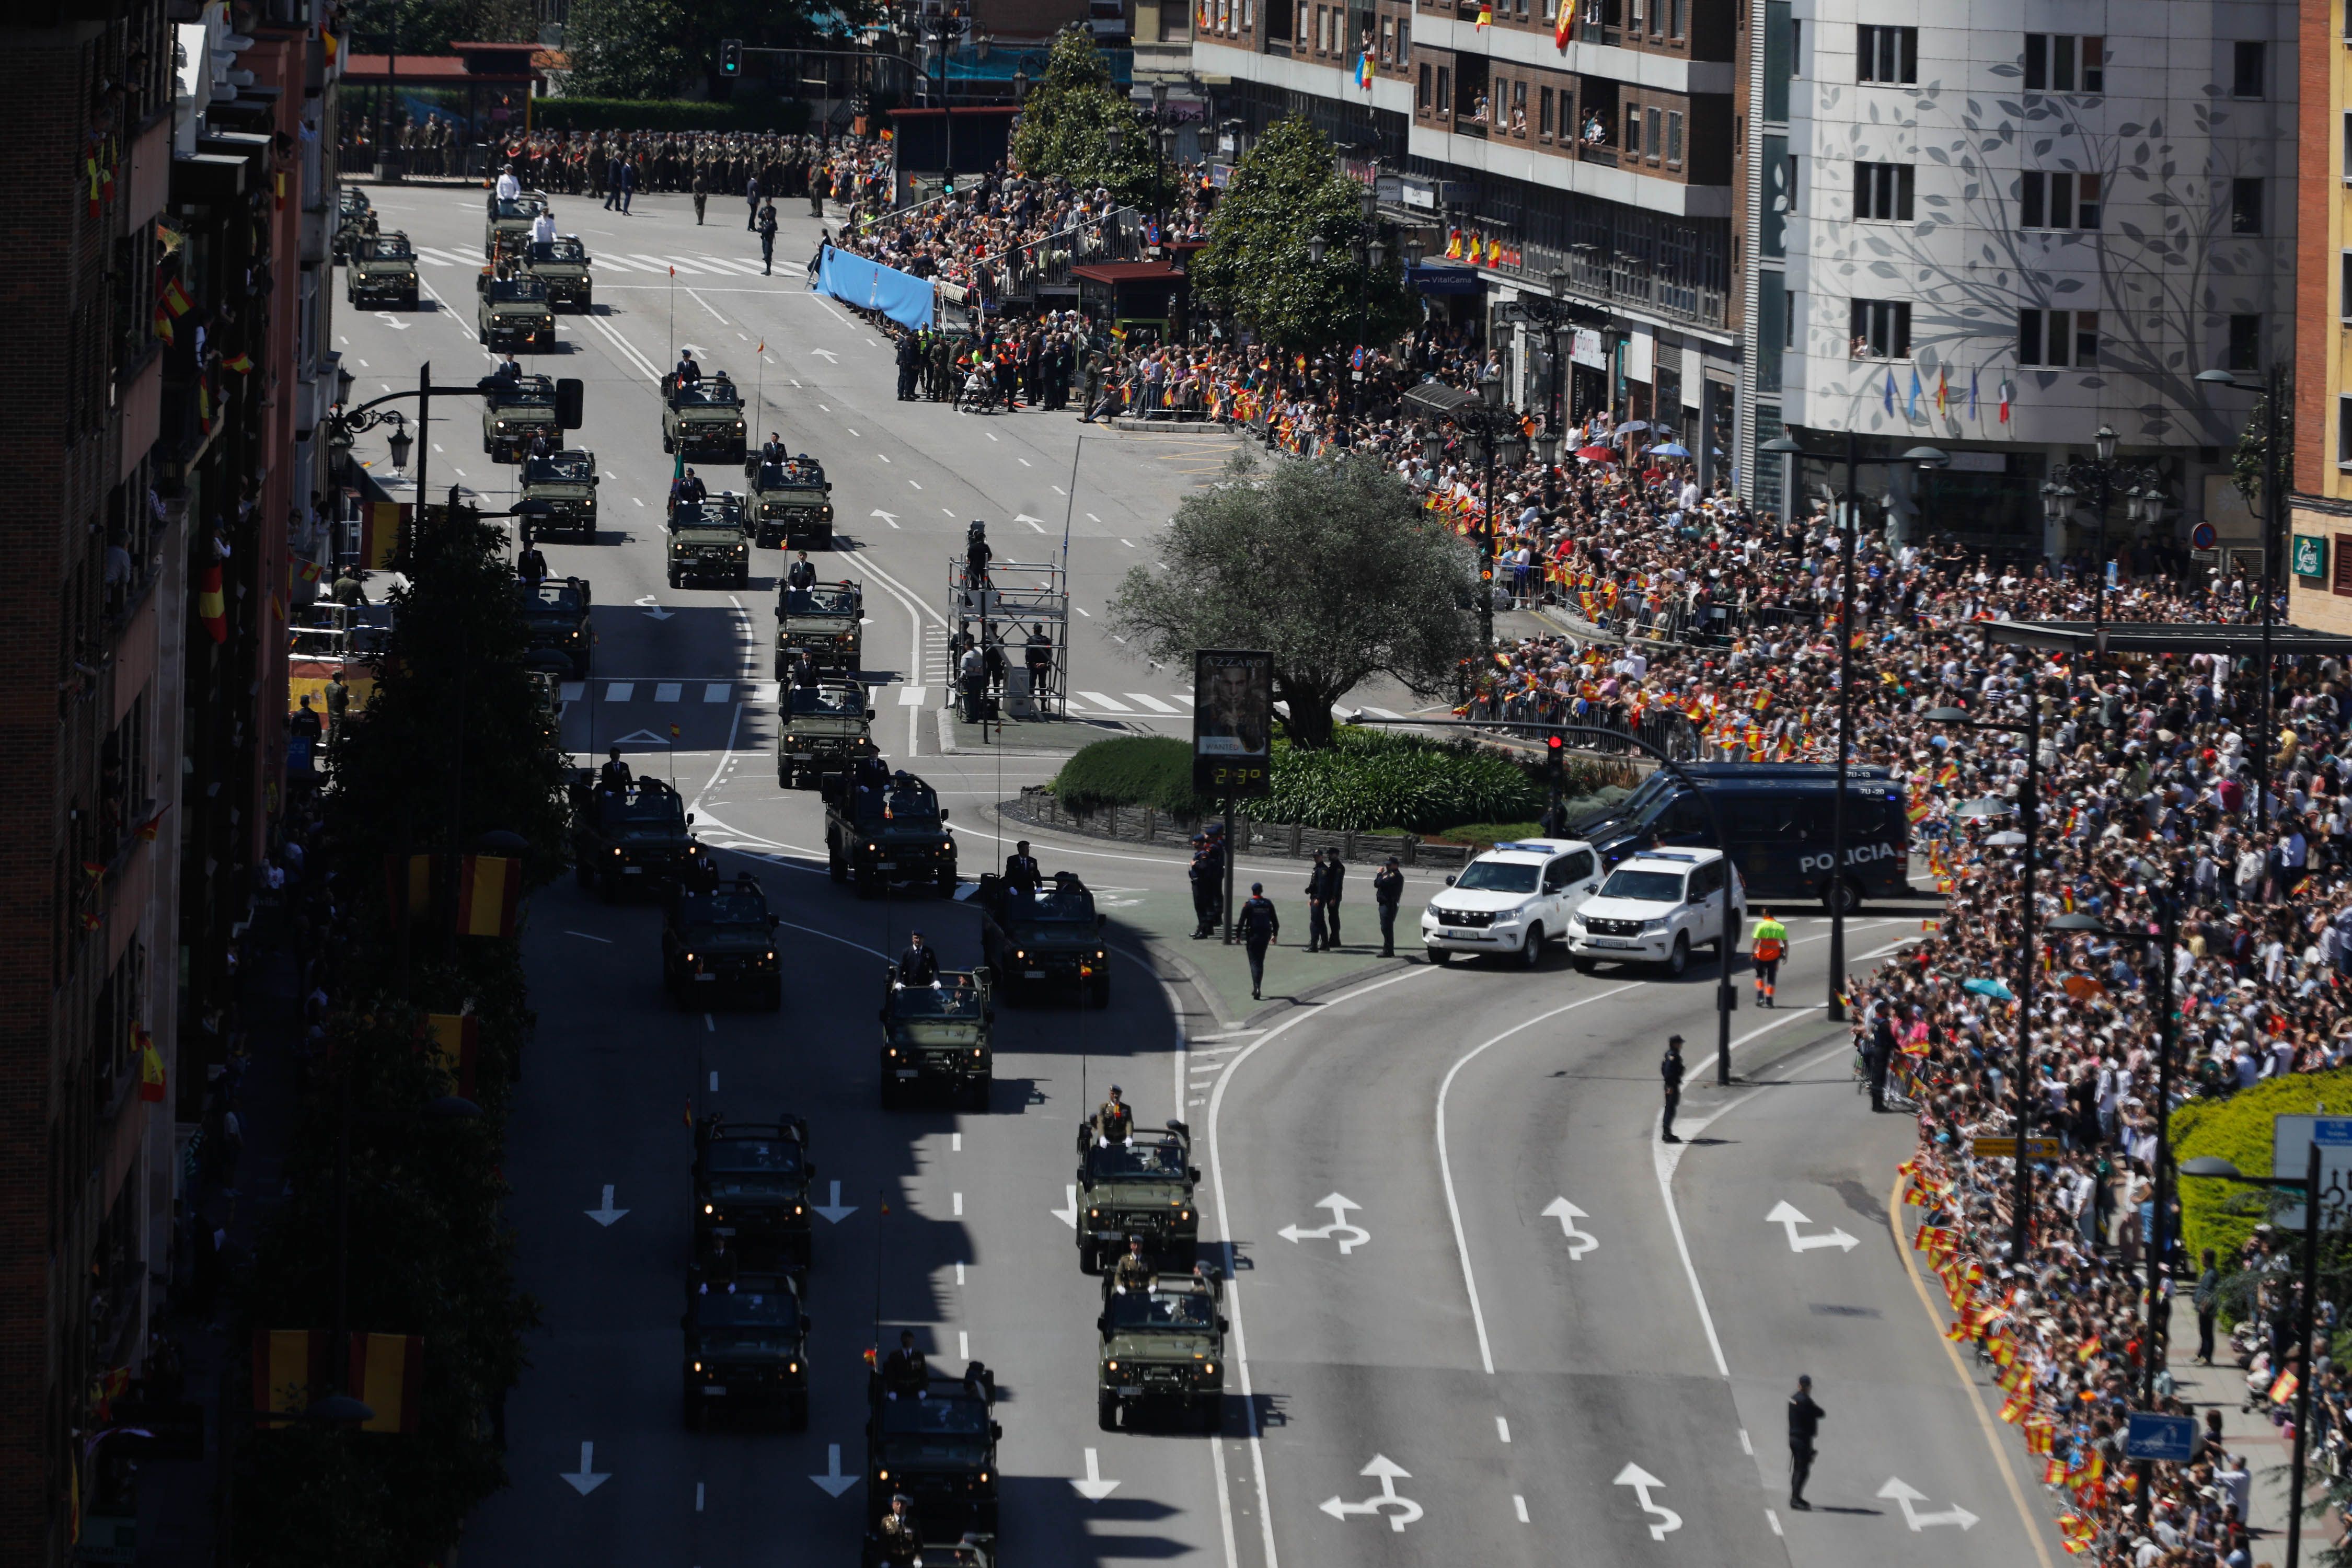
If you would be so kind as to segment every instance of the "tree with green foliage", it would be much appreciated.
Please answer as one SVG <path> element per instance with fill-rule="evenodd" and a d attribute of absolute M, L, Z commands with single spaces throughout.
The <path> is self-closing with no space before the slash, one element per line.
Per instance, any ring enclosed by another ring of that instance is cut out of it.
<path fill-rule="evenodd" d="M 500 41 L 498 33 L 477 31 L 478 12 L 484 0 L 352 0 L 341 9 L 353 47 L 369 52 L 383 52 L 394 46 L 401 55 L 445 55 L 455 39 Z"/>
<path fill-rule="evenodd" d="M 2231 452 L 2231 479 L 2256 516 L 2261 516 L 2266 504 L 2263 484 L 2270 395 L 2267 387 L 2255 397 L 2247 423 Z M 2282 491 L 2291 493 L 2294 486 L 2294 402 L 2291 393 L 2282 398 L 2279 409 L 2279 461 Z"/>
<path fill-rule="evenodd" d="M 1352 342 L 1387 343 L 1409 329 L 1418 315 L 1392 247 L 1378 268 L 1357 257 L 1365 187 L 1337 172 L 1328 140 L 1304 119 L 1291 118 L 1272 124 L 1244 157 L 1211 216 L 1209 245 L 1187 265 L 1195 303 L 1231 317 L 1269 344 L 1286 351 L 1313 351 Z M 1326 243 L 1322 262 L 1313 261 L 1308 242 L 1318 237 Z"/>
<path fill-rule="evenodd" d="M 565 52 L 569 62 L 564 91 L 596 98 L 663 99 L 677 97 L 690 80 L 698 80 L 707 67 L 692 62 L 681 39 L 688 27 L 685 12 L 676 0 L 574 0 L 565 27 Z"/>
<path fill-rule="evenodd" d="M 1163 569 L 1132 568 L 1112 597 L 1111 626 L 1156 658 L 1186 668 L 1201 648 L 1267 649 L 1273 653 L 1276 698 L 1288 703 L 1287 733 L 1296 745 L 1312 748 L 1332 743 L 1331 704 L 1370 676 L 1387 673 L 1419 693 L 1449 689 L 1461 662 L 1477 652 L 1476 625 L 1464 606 L 1475 601 L 1477 564 L 1460 539 L 1381 463 L 1362 458 L 1258 460 L 1245 454 L 1235 458 L 1217 483 L 1185 498 L 1162 539 Z"/>
<path fill-rule="evenodd" d="M 1042 178 L 1063 177 L 1082 187 L 1104 186 L 1120 202 L 1145 203 L 1155 195 L 1155 152 L 1135 107 L 1116 85 L 1110 68 L 1088 33 L 1071 27 L 1055 37 L 1044 72 L 1024 100 L 1011 149 L 1015 162 L 1024 174 Z M 1118 132 L 1119 148 L 1111 152 L 1111 132 Z"/>

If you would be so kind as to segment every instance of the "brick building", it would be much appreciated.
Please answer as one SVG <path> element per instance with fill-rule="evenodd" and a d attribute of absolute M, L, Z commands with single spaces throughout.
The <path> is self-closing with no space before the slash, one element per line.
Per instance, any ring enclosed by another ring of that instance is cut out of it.
<path fill-rule="evenodd" d="M 100 1402 L 137 1377 L 173 1278 L 184 1156 L 205 1112 L 204 1068 L 224 1055 L 215 1019 L 230 999 L 229 950 L 279 802 L 289 548 L 310 536 L 325 361 L 325 226 L 334 202 L 317 153 L 331 77 L 309 0 L 271 0 L 257 14 L 163 0 L 37 0 L 0 11 L 0 100 L 9 104 L 15 187 L 0 228 L 0 296 L 10 321 L 0 424 L 0 719 L 12 773 L 0 802 L 0 1563 L 61 1563 L 133 1510 L 99 1436 Z"/>
<path fill-rule="evenodd" d="M 2352 363 L 2347 363 L 2347 343 L 2352 343 L 2352 247 L 2343 181 L 2352 177 L 2352 63 L 2347 62 L 2345 0 L 2315 0 L 2300 8 L 2301 145 L 2323 164 L 2300 182 L 2293 365 L 2293 477 L 2283 552 L 2274 580 L 2288 584 L 2290 621 L 2298 626 L 2333 632 L 2352 632 Z"/>

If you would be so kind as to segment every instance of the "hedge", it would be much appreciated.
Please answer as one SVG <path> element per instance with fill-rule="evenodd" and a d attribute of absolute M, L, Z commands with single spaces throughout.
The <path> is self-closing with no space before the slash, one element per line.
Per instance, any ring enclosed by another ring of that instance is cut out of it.
<path fill-rule="evenodd" d="M 1082 814 L 1114 805 L 1146 805 L 1175 815 L 1195 818 L 1208 815 L 1214 807 L 1191 794 L 1192 746 L 1185 740 L 1164 737 L 1123 737 L 1089 743 L 1069 758 L 1050 785 L 1063 808 Z"/>
<path fill-rule="evenodd" d="M 583 97 L 540 99 L 533 106 L 533 127 L 551 132 L 607 130 L 658 132 L 671 131 L 799 132 L 806 127 L 810 112 L 805 100 L 760 98 L 730 101 L 677 100 L 641 100 Z"/>
<path fill-rule="evenodd" d="M 2195 1100 L 2173 1113 L 2170 1131 L 2171 1153 L 2177 1164 L 2209 1155 L 2226 1159 L 2247 1175 L 2263 1175 L 2273 1168 L 2273 1120 L 2277 1115 L 2324 1112 L 2331 1104 L 2338 1114 L 2352 1112 L 2352 1068 L 2317 1074 L 2293 1074 L 2263 1081 L 2225 1099 Z M 2261 1190 L 2219 1181 L 2190 1178 L 2178 1183 L 2182 1208 L 2182 1238 L 2193 1260 L 2212 1246 L 2225 1268 L 2267 1213 L 2267 1199 Z"/>

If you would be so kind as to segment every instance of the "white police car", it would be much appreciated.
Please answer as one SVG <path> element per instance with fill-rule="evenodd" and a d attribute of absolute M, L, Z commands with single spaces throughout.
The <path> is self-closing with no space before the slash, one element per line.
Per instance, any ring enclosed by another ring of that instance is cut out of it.
<path fill-rule="evenodd" d="M 1581 840 L 1536 839 L 1500 842 L 1475 859 L 1426 905 L 1421 919 L 1423 938 L 1432 963 L 1447 964 L 1455 953 L 1512 953 L 1529 968 L 1538 962 L 1545 943 L 1561 939 L 1576 910 L 1599 884 L 1599 861 L 1591 847 Z"/>
<path fill-rule="evenodd" d="M 1730 928 L 1735 941 L 1744 921 L 1745 895 L 1737 869 L 1715 848 L 1662 848 L 1638 852 L 1616 865 L 1596 894 L 1585 901 L 1565 928 L 1571 961 L 1580 972 L 1590 972 L 1601 960 L 1661 963 L 1675 976 L 1685 972 L 1692 948 L 1724 940 L 1724 877 L 1730 875 Z"/>

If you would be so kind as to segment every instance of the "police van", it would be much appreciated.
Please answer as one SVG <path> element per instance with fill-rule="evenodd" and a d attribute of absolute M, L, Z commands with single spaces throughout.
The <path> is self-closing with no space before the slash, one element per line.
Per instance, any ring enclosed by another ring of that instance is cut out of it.
<path fill-rule="evenodd" d="M 1846 855 L 1843 875 L 1834 875 L 1833 820 L 1837 772 L 1832 763 L 1696 763 L 1682 767 L 1719 813 L 1727 846 L 1751 900 L 1839 900 L 1849 913 L 1867 900 L 1909 897 L 1909 827 L 1904 783 L 1885 766 L 1848 767 L 1845 822 Z M 1609 868 L 1641 851 L 1664 847 L 1713 847 L 1715 840 L 1706 805 L 1674 773 L 1661 768 L 1602 819 L 1582 829 Z"/>

